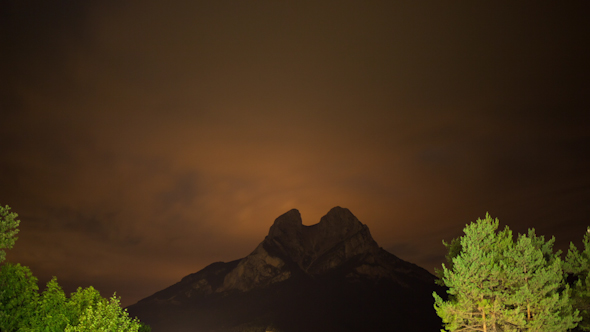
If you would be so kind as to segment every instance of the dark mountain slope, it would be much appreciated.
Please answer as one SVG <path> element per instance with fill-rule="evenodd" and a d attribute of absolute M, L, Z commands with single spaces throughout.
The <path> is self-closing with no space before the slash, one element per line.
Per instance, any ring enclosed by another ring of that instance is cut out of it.
<path fill-rule="evenodd" d="M 335 207 L 315 225 L 303 226 L 298 210 L 291 210 L 276 219 L 267 236 L 250 255 L 242 259 L 227 263 L 213 263 L 200 271 L 185 277 L 179 282 L 129 307 L 130 314 L 151 325 L 154 332 L 193 331 L 201 332 L 248 331 L 317 332 L 346 331 L 439 331 L 440 322 L 433 309 L 432 291 L 443 292 L 434 282 L 435 277 L 424 269 L 398 258 L 379 247 L 370 234 L 368 227 L 360 222 L 348 209 Z"/>

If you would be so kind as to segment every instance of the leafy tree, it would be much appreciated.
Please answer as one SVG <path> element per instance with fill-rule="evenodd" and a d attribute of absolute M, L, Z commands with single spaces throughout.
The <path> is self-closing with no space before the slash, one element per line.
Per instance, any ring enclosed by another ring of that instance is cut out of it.
<path fill-rule="evenodd" d="M 0 264 L 5 260 L 6 256 L 4 249 L 11 249 L 14 245 L 17 239 L 16 235 L 19 231 L 17 227 L 19 226 L 20 220 L 17 220 L 18 215 L 14 212 L 10 212 L 10 208 L 8 205 L 4 207 L 0 206 Z"/>
<path fill-rule="evenodd" d="M 96 307 L 97 304 L 104 299 L 94 287 L 90 286 L 86 288 L 79 287 L 76 292 L 72 293 L 68 303 L 70 319 L 70 325 L 75 326 L 79 324 L 80 317 L 84 314 L 87 308 L 92 307 Z"/>
<path fill-rule="evenodd" d="M 108 332 L 112 331 L 127 332 L 137 332 L 140 327 L 140 323 L 136 318 L 131 320 L 126 310 L 120 307 L 120 301 L 115 295 L 108 300 L 103 299 L 96 304 L 96 306 L 89 306 L 80 317 L 78 324 L 74 326 L 69 325 L 65 328 L 65 332 Z"/>
<path fill-rule="evenodd" d="M 584 250 L 580 253 L 573 243 L 570 243 L 570 248 L 568 251 L 564 265 L 564 270 L 573 276 L 574 281 L 573 286 L 573 306 L 579 310 L 583 319 L 579 325 L 579 328 L 584 331 L 590 331 L 590 227 L 584 236 L 583 241 L 583 246 Z"/>
<path fill-rule="evenodd" d="M 140 326 L 138 332 L 151 332 L 151 327 L 148 325 L 144 323 L 140 322 Z"/>
<path fill-rule="evenodd" d="M 137 332 L 140 326 L 138 320 L 129 319 L 127 312 L 119 306 L 119 300 L 114 296 L 109 300 L 102 297 L 98 291 L 91 286 L 87 288 L 78 288 L 68 299 L 54 277 L 47 285 L 46 289 L 41 296 L 35 312 L 35 317 L 31 323 L 33 331 L 53 332 L 72 331 L 106 331 Z"/>
<path fill-rule="evenodd" d="M 10 332 L 28 328 L 35 312 L 38 299 L 38 293 L 37 278 L 34 277 L 28 267 L 17 264 L 15 265 L 8 263 L 0 267 L 0 331 L 6 332 Z"/>
<path fill-rule="evenodd" d="M 31 322 L 33 330 L 47 332 L 62 332 L 69 322 L 69 318 L 70 316 L 67 304 L 67 299 L 62 289 L 58 283 L 56 277 L 53 277 L 47 284 L 46 288 L 41 295 L 33 318 Z"/>
<path fill-rule="evenodd" d="M 39 297 L 38 291 L 37 280 L 32 274 L 29 268 L 18 265 L 6 264 L 0 268 L 0 331 L 5 332 L 21 331 L 48 332 L 77 331 L 108 331 L 137 332 L 141 327 L 141 332 L 148 332 L 152 329 L 147 325 L 141 324 L 137 318 L 131 319 L 125 309 L 121 309 L 119 299 L 114 296 L 108 300 L 101 297 L 99 292 L 92 287 L 84 289 L 80 288 L 68 299 L 54 277 L 47 284 L 46 288 Z M 10 212 L 10 206 L 0 207 L 0 263 L 4 262 L 6 254 L 4 250 L 12 248 L 15 243 L 20 221 L 16 219 L 19 215 Z"/>
<path fill-rule="evenodd" d="M 451 268 L 443 267 L 441 281 L 448 287 L 449 301 L 444 301 L 434 292 L 436 312 L 443 320 L 445 329 L 449 331 L 539 331 L 555 332 L 565 331 L 576 326 L 579 319 L 577 311 L 572 310 L 568 288 L 565 284 L 561 267 L 560 253 L 554 254 L 552 250 L 554 239 L 546 242 L 544 237 L 537 237 L 533 229 L 526 235 L 520 235 L 516 244 L 508 227 L 498 233 L 499 221 L 486 214 L 486 218 L 467 225 L 464 230 L 465 235 L 460 238 L 460 247 L 456 244 L 447 245 L 452 263 Z"/>

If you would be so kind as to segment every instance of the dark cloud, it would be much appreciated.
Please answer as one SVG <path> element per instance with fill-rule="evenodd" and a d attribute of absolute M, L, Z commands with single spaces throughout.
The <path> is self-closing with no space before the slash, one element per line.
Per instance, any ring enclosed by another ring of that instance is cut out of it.
<path fill-rule="evenodd" d="M 587 24 L 581 1 L 564 4 L 465 4 L 329 1 L 288 3 L 211 1 L 78 2 L 61 1 L 10 1 L 0 4 L 1 43 L 0 79 L 0 204 L 8 204 L 22 216 L 20 239 L 8 258 L 30 266 L 43 282 L 55 274 L 70 292 L 78 286 L 94 285 L 108 295 L 116 290 L 127 305 L 215 261 L 228 261 L 247 255 L 263 238 L 276 217 L 292 208 L 300 209 L 305 224 L 314 224 L 335 205 L 347 207 L 369 226 L 379 245 L 430 270 L 441 263 L 445 253 L 441 241 L 460 236 L 463 226 L 488 212 L 519 232 L 535 226 L 539 234 L 556 235 L 558 248 L 580 239 L 588 222 L 590 191 L 590 133 Z"/>

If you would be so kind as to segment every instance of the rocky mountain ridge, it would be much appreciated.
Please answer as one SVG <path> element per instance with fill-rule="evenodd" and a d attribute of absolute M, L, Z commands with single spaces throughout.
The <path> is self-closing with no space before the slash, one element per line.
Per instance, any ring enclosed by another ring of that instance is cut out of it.
<path fill-rule="evenodd" d="M 271 325 L 281 327 L 276 331 L 342 331 L 340 323 L 331 320 L 347 321 L 354 317 L 358 321 L 369 320 L 382 330 L 392 318 L 384 316 L 399 316 L 394 325 L 404 326 L 398 319 L 410 319 L 414 313 L 405 306 L 412 303 L 428 312 L 431 317 L 419 323 L 418 327 L 441 325 L 433 311 L 431 294 L 436 288 L 433 275 L 418 266 L 402 260 L 379 247 L 372 237 L 368 227 L 360 222 L 347 208 L 334 207 L 316 225 L 304 226 L 298 211 L 294 209 L 287 212 L 276 219 L 264 240 L 246 258 L 226 263 L 220 262 L 211 264 L 200 271 L 184 277 L 181 281 L 129 307 L 129 311 L 152 325 L 155 331 L 257 331 L 261 331 Z M 373 317 L 386 307 L 399 313 L 383 312 L 381 317 Z M 306 323 L 297 320 L 297 317 L 315 317 Z M 346 323 L 350 331 L 362 331 L 362 329 L 351 329 L 351 323 Z M 335 310 L 344 303 L 349 305 L 345 308 Z M 405 331 L 415 331 L 408 325 Z"/>

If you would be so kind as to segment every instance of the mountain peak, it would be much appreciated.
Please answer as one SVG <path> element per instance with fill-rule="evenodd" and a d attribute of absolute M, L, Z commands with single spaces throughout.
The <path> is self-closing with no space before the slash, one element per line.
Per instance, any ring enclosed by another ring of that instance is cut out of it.
<path fill-rule="evenodd" d="M 230 290 L 238 290 L 245 291 L 261 287 L 288 279 L 295 273 L 303 273 L 310 276 L 316 276 L 321 275 L 357 257 L 365 257 L 369 255 L 375 255 L 380 249 L 371 236 L 368 227 L 360 222 L 347 208 L 335 207 L 322 217 L 319 223 L 309 226 L 304 226 L 299 211 L 295 209 L 290 210 L 277 218 L 271 227 L 268 235 L 252 253 L 242 260 L 234 270 L 227 275 L 223 284 L 217 291 L 222 292 Z"/>
<path fill-rule="evenodd" d="M 363 224 L 346 208 L 334 207 L 315 225 L 303 226 L 299 210 L 293 209 L 276 218 L 264 240 L 245 258 L 226 263 L 214 263 L 130 307 L 130 311 L 152 325 L 154 331 L 243 331 L 255 325 L 261 331 L 274 324 L 280 325 L 280 331 L 290 332 L 297 331 L 343 331 L 390 330 L 393 325 L 404 331 L 428 331 L 436 329 L 440 322 L 433 311 L 431 293 L 435 289 L 434 276 L 420 267 L 402 260 L 379 247 L 372 237 L 367 226 Z M 423 313 L 430 309 L 430 318 L 425 320 Z"/>
<path fill-rule="evenodd" d="M 320 220 L 319 225 L 328 228 L 336 228 L 348 230 L 357 229 L 358 227 L 363 225 L 352 213 L 349 209 L 337 206 L 333 208 L 324 216 Z"/>
<path fill-rule="evenodd" d="M 367 227 L 359 221 L 352 213 L 349 209 L 343 208 L 338 206 L 331 209 L 326 215 L 321 218 L 319 224 L 308 226 L 308 233 L 317 232 L 319 237 L 321 238 L 320 241 L 334 241 L 336 242 L 341 241 L 358 232 Z"/>
<path fill-rule="evenodd" d="M 309 260 L 320 255 L 346 240 L 355 234 L 365 230 L 367 234 L 367 240 L 373 241 L 368 231 L 367 226 L 363 225 L 348 209 L 337 206 L 331 209 L 326 215 L 321 218 L 319 223 L 308 226 L 303 225 L 299 211 L 295 209 L 289 211 L 277 218 L 269 231 L 269 235 L 263 243 L 268 247 L 272 247 L 281 254 L 288 257 L 305 270 Z"/>
<path fill-rule="evenodd" d="M 338 215 L 347 214 L 352 215 L 352 214 L 349 209 L 340 207 L 341 206 L 337 206 L 330 209 L 330 211 L 326 214 L 325 218 L 327 216 L 334 215 Z"/>
<path fill-rule="evenodd" d="M 308 226 L 303 225 L 301 215 L 297 209 L 293 209 L 276 218 L 269 231 L 268 238 L 272 239 L 293 240 L 305 246 L 310 241 L 314 242 L 319 241 L 338 242 L 359 231 L 365 226 L 355 217 L 349 209 L 336 206 L 329 211 L 326 215 L 321 218 L 319 223 Z"/>
<path fill-rule="evenodd" d="M 303 227 L 302 221 L 300 213 L 297 209 L 291 209 L 291 210 L 283 214 L 277 218 L 275 220 L 269 231 L 269 237 L 279 237 L 287 235 L 299 233 Z"/>

